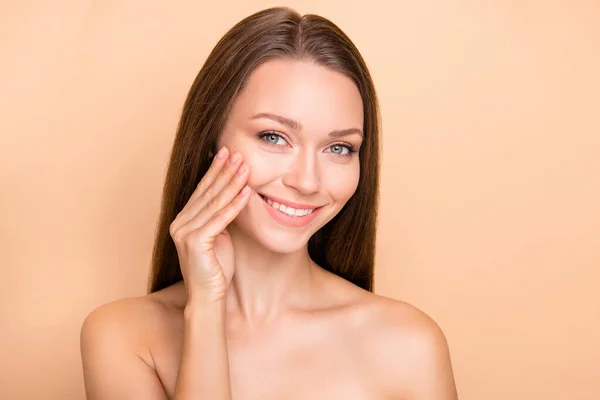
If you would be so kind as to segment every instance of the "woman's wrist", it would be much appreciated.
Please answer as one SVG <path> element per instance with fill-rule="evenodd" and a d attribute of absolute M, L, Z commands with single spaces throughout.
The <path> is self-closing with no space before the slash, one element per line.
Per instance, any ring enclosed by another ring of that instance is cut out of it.
<path fill-rule="evenodd" d="M 212 316 L 223 315 L 225 310 L 225 299 L 223 298 L 212 300 L 202 297 L 188 297 L 184 310 L 184 319 L 194 319 L 208 317 Z"/>

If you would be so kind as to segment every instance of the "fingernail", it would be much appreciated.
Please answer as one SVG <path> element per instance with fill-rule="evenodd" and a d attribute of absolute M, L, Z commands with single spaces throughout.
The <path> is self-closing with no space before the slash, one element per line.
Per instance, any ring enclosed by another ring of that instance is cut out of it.
<path fill-rule="evenodd" d="M 226 151 L 227 149 L 224 145 L 219 151 L 216 157 L 216 158 L 221 160 L 222 159 L 225 157 Z"/>
<path fill-rule="evenodd" d="M 250 192 L 250 187 L 246 185 L 242 191 L 241 193 L 242 197 L 243 197 L 247 196 Z"/>
<path fill-rule="evenodd" d="M 235 152 L 230 159 L 229 162 L 232 164 L 236 163 L 240 158 L 240 154 L 237 152 Z"/>

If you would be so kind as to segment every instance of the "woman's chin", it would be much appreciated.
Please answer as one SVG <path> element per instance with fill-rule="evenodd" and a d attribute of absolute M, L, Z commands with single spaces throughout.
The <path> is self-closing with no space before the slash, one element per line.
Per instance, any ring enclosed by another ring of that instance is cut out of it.
<path fill-rule="evenodd" d="M 300 241 L 283 243 L 284 242 L 275 242 L 266 240 L 268 241 L 261 241 L 261 243 L 264 247 L 273 252 L 283 254 L 289 254 L 294 253 L 306 247 L 307 243 L 306 241 Z"/>
<path fill-rule="evenodd" d="M 305 232 L 289 232 L 278 230 L 274 230 L 272 231 L 266 227 L 258 227 L 260 231 L 247 232 L 261 245 L 272 252 L 285 254 L 297 252 L 306 246 L 308 241 L 309 237 L 305 237 Z"/>
<path fill-rule="evenodd" d="M 306 232 L 298 232 L 276 229 L 266 226 L 258 226 L 254 225 L 248 226 L 241 221 L 236 221 L 236 229 L 245 236 L 251 239 L 255 244 L 263 247 L 271 252 L 285 254 L 297 252 L 306 246 L 310 236 L 306 236 Z"/>

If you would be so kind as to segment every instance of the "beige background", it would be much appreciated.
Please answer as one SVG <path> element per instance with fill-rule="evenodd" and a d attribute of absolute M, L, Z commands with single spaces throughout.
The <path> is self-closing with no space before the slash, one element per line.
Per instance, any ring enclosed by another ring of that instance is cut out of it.
<path fill-rule="evenodd" d="M 375 292 L 412 302 L 432 316 L 444 329 L 450 345 L 459 395 L 462 400 L 600 399 L 600 78 L 600 1 L 435 1 L 288 1 L 297 11 L 319 13 L 333 20 L 354 40 L 370 66 L 381 99 L 384 143 L 381 212 Z M 246 15 L 278 3 L 260 0 L 227 2 L 114 0 L 2 1 L 0 16 L 0 242 L 1 260 L 0 399 L 83 399 L 78 330 L 84 318 L 94 307 L 114 299 L 144 294 L 166 162 L 184 97 L 210 49 L 227 29 Z"/>

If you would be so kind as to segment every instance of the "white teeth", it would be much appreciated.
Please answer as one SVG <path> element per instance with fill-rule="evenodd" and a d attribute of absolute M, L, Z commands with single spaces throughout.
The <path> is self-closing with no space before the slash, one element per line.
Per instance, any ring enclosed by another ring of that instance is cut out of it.
<path fill-rule="evenodd" d="M 291 208 L 287 207 L 284 209 L 280 208 L 280 212 L 281 211 L 291 216 L 294 216 L 295 214 L 295 210 Z"/>
<path fill-rule="evenodd" d="M 270 206 L 290 216 L 294 216 L 295 217 L 308 215 L 312 213 L 315 209 L 299 209 L 297 210 L 291 207 L 285 206 L 285 205 L 274 202 L 267 198 L 263 197 Z"/>

